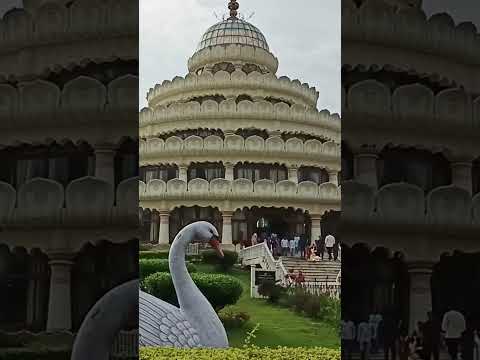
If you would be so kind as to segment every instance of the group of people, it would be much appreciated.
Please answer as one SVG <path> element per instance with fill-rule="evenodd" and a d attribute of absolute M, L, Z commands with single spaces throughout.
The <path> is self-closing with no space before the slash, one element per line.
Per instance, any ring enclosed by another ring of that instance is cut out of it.
<path fill-rule="evenodd" d="M 423 322 L 418 322 L 415 330 L 411 334 L 402 322 L 396 320 L 393 312 L 383 314 L 371 314 L 369 318 L 356 324 L 349 318 L 345 316 L 341 324 L 342 359 L 351 360 L 353 351 L 359 351 L 363 360 L 368 360 L 369 356 L 382 350 L 386 360 L 391 359 L 395 360 L 398 354 L 399 360 L 412 360 L 416 359 L 431 360 L 439 360 L 441 348 L 445 348 L 451 360 L 480 360 L 480 331 L 467 327 L 464 316 L 458 311 L 451 309 L 444 314 L 441 322 L 434 317 L 430 311 L 427 315 L 427 320 Z"/>
<path fill-rule="evenodd" d="M 323 241 L 321 237 L 314 242 L 310 242 L 304 235 L 283 236 L 273 233 L 269 235 L 259 235 L 255 232 L 251 238 L 251 244 L 252 246 L 262 242 L 265 242 L 274 256 L 284 256 L 297 257 L 312 261 L 319 261 L 324 260 L 325 256 L 328 255 L 328 260 L 333 261 L 338 261 L 340 257 L 341 247 L 338 241 L 331 235 L 327 235 Z"/>
<path fill-rule="evenodd" d="M 290 269 L 286 276 L 285 275 L 287 287 L 289 287 L 299 285 L 301 286 L 305 281 L 305 277 L 301 270 L 299 270 L 296 274 L 294 269 Z"/>

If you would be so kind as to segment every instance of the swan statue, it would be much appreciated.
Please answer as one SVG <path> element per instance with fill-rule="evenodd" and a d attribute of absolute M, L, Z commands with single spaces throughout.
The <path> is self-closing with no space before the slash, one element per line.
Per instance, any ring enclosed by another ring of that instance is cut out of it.
<path fill-rule="evenodd" d="M 170 271 L 180 307 L 178 308 L 166 302 L 144 292 L 140 291 L 139 304 L 139 346 L 158 346 L 184 348 L 202 347 L 209 348 L 225 348 L 229 346 L 226 332 L 217 314 L 209 302 L 194 283 L 187 270 L 185 259 L 186 251 L 188 244 L 194 241 L 208 243 L 214 248 L 219 256 L 224 257 L 218 239 L 218 230 L 209 222 L 199 221 L 186 226 L 176 236 L 172 244 L 169 255 L 169 263 Z"/>
<path fill-rule="evenodd" d="M 157 346 L 191 348 L 196 347 L 202 347 L 223 348 L 228 347 L 228 339 L 223 325 L 211 305 L 194 283 L 187 271 L 185 260 L 186 248 L 193 241 L 208 243 L 216 250 L 219 256 L 224 257 L 218 239 L 218 230 L 208 222 L 200 221 L 187 226 L 178 233 L 173 242 L 169 256 L 169 265 L 180 308 L 174 306 L 146 293 L 141 291 L 139 297 L 139 279 L 127 282 L 107 292 L 90 310 L 84 320 L 75 339 L 72 352 L 71 360 L 108 360 L 114 339 L 127 323 L 129 315 L 138 309 L 139 317 L 139 346 Z"/>
<path fill-rule="evenodd" d="M 128 323 L 129 314 L 130 315 L 138 310 L 138 297 L 139 281 L 137 279 L 125 283 L 107 292 L 91 309 L 87 314 L 76 336 L 72 351 L 71 360 L 109 360 L 112 346 L 116 336 Z"/>

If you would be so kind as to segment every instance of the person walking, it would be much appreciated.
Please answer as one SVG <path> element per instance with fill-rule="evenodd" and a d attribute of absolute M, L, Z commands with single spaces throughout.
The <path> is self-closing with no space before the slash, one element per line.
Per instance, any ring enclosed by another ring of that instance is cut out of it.
<path fill-rule="evenodd" d="M 337 261 L 338 260 L 339 250 L 339 243 L 336 241 L 333 247 L 333 255 L 334 261 Z"/>
<path fill-rule="evenodd" d="M 391 359 L 395 360 L 397 353 L 396 344 L 399 334 L 399 325 L 394 316 L 394 311 L 390 310 L 384 314 L 382 323 L 380 325 L 380 332 L 382 333 L 383 339 L 384 359 L 389 360 L 391 354 Z"/>
<path fill-rule="evenodd" d="M 288 255 L 289 243 L 289 242 L 286 237 L 283 237 L 281 241 L 282 256 L 286 256 Z"/>
<path fill-rule="evenodd" d="M 306 240 L 304 236 L 301 236 L 299 240 L 300 256 L 301 258 L 305 258 L 305 253 L 306 245 Z"/>
<path fill-rule="evenodd" d="M 292 238 L 293 239 L 289 240 L 290 256 L 293 257 L 294 257 L 295 253 L 295 240 Z"/>
<path fill-rule="evenodd" d="M 294 238 L 295 244 L 295 256 L 298 256 L 299 252 L 299 242 L 300 238 L 299 236 L 295 236 Z"/>
<path fill-rule="evenodd" d="M 345 316 L 345 320 L 341 324 L 341 345 L 342 347 L 341 356 L 343 360 L 352 360 L 352 354 L 356 336 L 356 330 L 354 322 L 347 316 Z"/>
<path fill-rule="evenodd" d="M 445 313 L 443 317 L 442 324 L 441 328 L 444 333 L 445 342 L 450 356 L 451 360 L 457 360 L 457 356 L 462 336 L 466 329 L 466 323 L 463 314 L 456 310 L 450 307 L 450 310 Z"/>
<path fill-rule="evenodd" d="M 422 329 L 423 347 L 423 358 L 426 360 L 430 360 L 432 355 L 434 360 L 439 360 L 440 338 L 440 334 L 441 330 L 439 321 L 433 315 L 430 310 L 427 314 L 427 321 L 423 323 Z"/>
<path fill-rule="evenodd" d="M 360 347 L 361 359 L 362 360 L 367 360 L 369 359 L 372 337 L 372 331 L 370 325 L 367 321 L 363 321 L 358 325 L 357 340 L 357 341 Z"/>
<path fill-rule="evenodd" d="M 333 247 L 335 243 L 335 237 L 334 237 L 331 235 L 327 235 L 325 239 L 325 247 L 326 247 L 329 258 L 329 262 L 330 261 L 334 258 L 332 256 L 333 254 Z"/>

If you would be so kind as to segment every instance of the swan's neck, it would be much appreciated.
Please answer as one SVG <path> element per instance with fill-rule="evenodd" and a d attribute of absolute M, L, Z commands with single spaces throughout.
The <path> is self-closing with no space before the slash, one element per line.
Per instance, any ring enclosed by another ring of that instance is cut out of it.
<path fill-rule="evenodd" d="M 196 330 L 204 346 L 214 346 L 218 345 L 218 341 L 225 341 L 228 347 L 228 342 L 224 328 L 216 313 L 209 302 L 194 283 L 187 269 L 185 258 L 187 245 L 192 241 L 191 236 L 192 234 L 188 231 L 184 231 L 179 233 L 173 242 L 169 256 L 169 263 L 172 279 L 176 292 L 180 308 L 187 316 L 187 319 Z"/>

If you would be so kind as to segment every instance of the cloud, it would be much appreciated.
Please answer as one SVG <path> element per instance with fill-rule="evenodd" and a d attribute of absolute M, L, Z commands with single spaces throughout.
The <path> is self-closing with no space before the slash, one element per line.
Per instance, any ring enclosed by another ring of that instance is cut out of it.
<path fill-rule="evenodd" d="M 340 72 L 341 74 L 340 4 L 339 0 L 324 0 L 320 1 L 300 0 L 294 2 L 287 0 L 240 0 L 240 12 L 248 17 L 254 11 L 255 15 L 249 20 L 263 32 L 273 53 L 280 61 L 278 76 L 285 75 L 293 79 L 298 78 L 302 83 L 306 82 L 316 87 L 320 94 L 318 108 L 340 113 L 341 95 Z M 140 0 L 140 107 L 146 106 L 145 96 L 147 91 L 156 84 L 179 75 L 184 76 L 187 72 L 187 59 L 193 54 L 202 35 L 209 27 L 218 21 L 213 14 L 223 15 L 227 13 L 227 0 L 194 0 L 174 1 Z"/>

